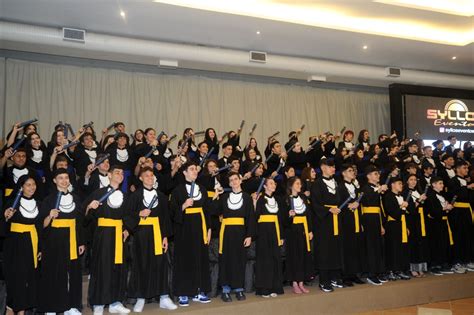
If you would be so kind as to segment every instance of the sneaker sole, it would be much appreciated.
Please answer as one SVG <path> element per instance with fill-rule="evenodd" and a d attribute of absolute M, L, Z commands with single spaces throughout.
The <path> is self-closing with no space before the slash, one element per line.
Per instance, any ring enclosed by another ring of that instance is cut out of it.
<path fill-rule="evenodd" d="M 370 285 L 380 286 L 383 284 L 381 283 L 376 283 L 370 280 L 367 280 L 367 283 L 372 284 Z"/>

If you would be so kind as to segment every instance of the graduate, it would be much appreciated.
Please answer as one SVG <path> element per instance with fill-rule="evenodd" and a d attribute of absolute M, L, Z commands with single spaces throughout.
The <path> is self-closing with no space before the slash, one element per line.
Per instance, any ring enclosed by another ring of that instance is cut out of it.
<path fill-rule="evenodd" d="M 287 183 L 287 195 L 285 204 L 289 219 L 289 222 L 286 234 L 286 254 L 285 279 L 291 282 L 293 287 L 294 294 L 309 293 L 309 290 L 304 286 L 304 282 L 314 279 L 314 269 L 313 254 L 311 244 L 313 238 L 311 210 L 308 199 L 302 192 L 302 183 L 300 178 L 296 177 L 290 177 Z"/>
<path fill-rule="evenodd" d="M 215 148 L 213 150 L 212 159 L 216 159 L 219 153 L 219 145 L 223 138 L 219 139 L 218 138 L 216 132 L 213 128 L 207 128 L 205 132 L 205 137 L 204 141 L 207 145 L 209 150 L 211 150 L 211 148 Z"/>
<path fill-rule="evenodd" d="M 385 271 L 384 252 L 384 238 L 385 230 L 383 226 L 385 219 L 381 206 L 380 196 L 389 188 L 385 184 L 379 185 L 380 175 L 379 171 L 375 166 L 369 165 L 365 170 L 367 180 L 367 184 L 361 189 L 365 196 L 361 199 L 362 215 L 361 221 L 364 231 L 365 246 L 367 264 L 365 268 L 368 273 L 367 282 L 374 285 L 380 285 L 388 280 L 382 275 Z"/>
<path fill-rule="evenodd" d="M 188 162 L 181 168 L 186 182 L 177 186 L 173 191 L 170 198 L 171 206 L 171 217 L 174 224 L 174 252 L 173 285 L 174 295 L 179 296 L 179 306 L 189 306 L 189 296 L 193 297 L 193 301 L 203 303 L 208 303 L 212 301 L 206 294 L 211 290 L 209 270 L 209 241 L 211 237 L 210 221 L 209 217 L 210 211 L 210 202 L 206 195 L 207 195 L 206 189 L 202 186 L 195 183 L 198 173 L 198 166 L 192 162 Z"/>
<path fill-rule="evenodd" d="M 452 250 L 451 248 L 454 243 L 451 228 L 448 219 L 448 213 L 453 210 L 453 205 L 450 204 L 445 197 L 444 192 L 444 183 L 442 177 L 433 177 L 431 180 L 431 190 L 428 191 L 426 205 L 428 222 L 427 222 L 430 251 L 430 271 L 433 275 L 440 276 L 444 274 L 451 274 L 455 273 L 451 270 L 450 257 Z"/>
<path fill-rule="evenodd" d="M 98 153 L 98 149 L 91 133 L 84 132 L 80 138 L 80 143 L 74 151 L 72 157 L 74 161 L 74 165 L 76 172 L 79 177 L 84 177 L 87 170 L 88 165 L 91 163 L 95 163 Z"/>
<path fill-rule="evenodd" d="M 88 165 L 88 169 L 83 178 L 82 184 L 82 188 L 85 194 L 88 195 L 99 189 L 109 186 L 110 180 L 108 174 L 110 168 L 110 164 L 109 159 L 105 159 L 103 162 L 98 165 L 92 164 Z M 106 156 L 103 154 L 99 154 L 97 158 L 100 159 L 104 158 Z"/>
<path fill-rule="evenodd" d="M 127 193 L 129 189 L 131 179 L 132 171 L 136 163 L 135 157 L 133 152 L 129 145 L 129 137 L 124 133 L 118 133 L 111 139 L 116 139 L 111 145 L 107 147 L 106 152 L 110 154 L 110 165 L 120 165 L 124 172 L 124 180 L 121 186 L 122 193 Z"/>
<path fill-rule="evenodd" d="M 473 209 L 470 203 L 471 199 L 470 194 L 472 194 L 474 189 L 474 183 L 468 183 L 468 163 L 461 160 L 456 163 L 455 168 L 456 176 L 450 179 L 448 183 L 448 195 L 451 200 L 456 196 L 456 200 L 453 205 L 454 209 L 448 215 L 453 235 L 454 245 L 454 271 L 457 273 L 463 273 L 460 271 L 474 271 L 474 263 L 471 259 L 471 251 L 474 244 L 472 233 L 473 229 L 474 219 Z"/>
<path fill-rule="evenodd" d="M 345 201 L 350 197 L 350 202 L 341 211 L 341 221 L 343 244 L 343 256 L 344 260 L 343 275 L 343 281 L 344 285 L 350 287 L 355 283 L 360 284 L 364 283 L 358 276 L 363 270 L 363 232 L 361 222 L 361 214 L 357 200 L 360 193 L 360 187 L 356 179 L 356 173 L 353 165 L 343 164 L 341 168 L 342 181 L 339 183 L 338 188 L 341 196 L 341 200 Z"/>
<path fill-rule="evenodd" d="M 88 297 L 89 304 L 93 307 L 94 315 L 99 315 L 103 314 L 104 306 L 109 304 L 109 313 L 129 313 L 130 311 L 120 302 L 126 299 L 127 273 L 127 256 L 126 247 L 124 244 L 130 234 L 123 224 L 123 219 L 129 210 L 126 206 L 123 193 L 118 189 L 124 178 L 123 170 L 117 166 L 112 166 L 109 170 L 109 178 L 110 182 L 109 186 L 98 189 L 87 198 L 84 202 L 86 221 L 90 221 L 94 228 L 94 235 L 92 241 L 92 251 Z M 100 201 L 103 196 L 110 193 L 106 200 Z"/>
<path fill-rule="evenodd" d="M 246 267 L 247 255 L 246 248 L 250 246 L 255 233 L 256 225 L 253 201 L 249 194 L 242 191 L 241 186 L 242 181 L 240 175 L 236 172 L 229 172 L 229 185 L 232 191 L 228 193 L 223 193 L 223 189 L 218 190 L 218 194 L 215 199 L 213 207 L 222 220 L 219 237 L 219 281 L 222 286 L 222 292 L 221 299 L 225 302 L 231 302 L 232 298 L 230 294 L 232 290 L 235 292 L 236 299 L 240 301 L 246 299 L 244 292 L 245 271 Z"/>
<path fill-rule="evenodd" d="M 258 223 L 257 228 L 256 254 L 255 275 L 255 280 L 256 294 L 265 298 L 272 297 L 277 297 L 278 294 L 283 294 L 283 283 L 282 262 L 280 249 L 283 244 L 285 237 L 284 233 L 287 222 L 287 213 L 285 213 L 283 204 L 279 198 L 275 198 L 274 195 L 276 188 L 276 184 L 274 180 L 270 178 L 266 178 L 263 185 L 264 195 L 260 196 L 254 195 L 254 200 L 256 200 L 256 218 Z"/>
<path fill-rule="evenodd" d="M 412 277 L 424 277 L 428 269 L 427 264 L 429 257 L 429 247 L 426 224 L 427 220 L 424 204 L 427 197 L 423 190 L 421 193 L 417 188 L 419 187 L 416 175 L 410 175 L 406 182 L 406 188 L 404 192 L 405 195 L 409 191 L 411 195 L 411 199 L 408 205 L 407 212 L 408 212 L 407 219 L 407 227 L 410 232 L 408 237 L 410 252 L 410 269 Z"/>
<path fill-rule="evenodd" d="M 316 217 L 315 252 L 317 259 L 317 263 L 320 275 L 319 282 L 320 289 L 324 292 L 332 292 L 333 288 L 342 288 L 342 270 L 343 266 L 342 255 L 342 243 L 340 210 L 339 206 L 342 202 L 337 183 L 333 176 L 335 173 L 335 164 L 333 159 L 321 159 L 321 166 L 322 176 L 318 178 L 312 187 L 311 196 L 311 204 Z"/>
<path fill-rule="evenodd" d="M 7 307 L 11 309 L 16 313 L 20 315 L 25 315 L 25 311 L 33 309 L 37 306 L 37 296 L 39 271 L 38 267 L 41 256 L 39 249 L 40 234 L 42 229 L 42 222 L 39 213 L 40 203 L 34 197 L 36 190 L 36 178 L 29 173 L 20 177 L 17 181 L 17 185 L 14 192 L 14 196 L 20 196 L 18 204 L 14 204 L 14 199 L 7 203 L 3 218 L 6 222 L 5 226 L 6 228 L 6 237 L 3 245 L 4 269 L 3 271 L 5 278 L 7 294 Z"/>
<path fill-rule="evenodd" d="M 409 280 L 410 276 L 404 273 L 409 269 L 409 256 L 408 237 L 409 231 L 407 227 L 407 214 L 408 202 L 406 196 L 402 195 L 403 187 L 402 179 L 398 177 L 392 177 L 390 180 L 390 189 L 383 197 L 383 206 L 387 219 L 385 226 L 385 258 L 386 268 L 389 272 L 388 279 L 392 281 L 401 279 L 405 280 Z"/>
<path fill-rule="evenodd" d="M 168 238 L 171 234 L 171 223 L 169 217 L 168 198 L 154 187 L 155 179 L 153 169 L 149 167 L 140 169 L 139 178 L 144 187 L 138 189 L 129 197 L 127 205 L 129 212 L 128 216 L 124 219 L 129 227 L 133 236 L 133 240 L 131 248 L 131 273 L 127 293 L 129 297 L 138 299 L 132 311 L 138 313 L 143 311 L 145 300 L 159 297 L 160 304 L 160 308 L 172 310 L 178 308 L 169 297 L 168 268 L 167 254 L 168 248 Z"/>
<path fill-rule="evenodd" d="M 42 180 L 43 184 L 46 180 L 48 165 L 49 160 L 47 154 L 46 146 L 40 137 L 38 133 L 32 132 L 27 136 L 25 148 L 28 160 L 27 161 L 27 166 L 35 170 L 38 176 Z"/>
<path fill-rule="evenodd" d="M 81 314 L 82 304 L 82 275 L 80 255 L 85 251 L 83 232 L 83 214 L 80 209 L 81 203 L 77 196 L 67 191 L 70 184 L 68 170 L 62 168 L 56 170 L 53 175 L 53 180 L 57 188 L 43 200 L 40 210 L 40 215 L 43 220 L 42 253 L 40 276 L 40 287 L 37 311 L 48 314 L 63 313 L 67 315 L 76 315 Z"/>

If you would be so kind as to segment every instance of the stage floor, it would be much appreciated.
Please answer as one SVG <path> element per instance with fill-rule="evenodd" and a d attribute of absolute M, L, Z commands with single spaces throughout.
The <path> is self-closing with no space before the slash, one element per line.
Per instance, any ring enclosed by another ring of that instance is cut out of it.
<path fill-rule="evenodd" d="M 349 314 L 370 312 L 365 314 L 382 314 L 382 312 L 371 312 L 372 311 L 395 309 L 390 314 L 417 314 L 411 306 L 463 299 L 467 299 L 468 303 L 462 305 L 462 311 L 444 312 L 431 309 L 427 306 L 419 307 L 418 314 L 428 315 L 433 314 L 455 314 L 470 315 L 474 314 L 474 273 L 460 275 L 456 274 L 452 275 L 436 276 L 429 275 L 425 278 L 403 281 L 389 282 L 381 286 L 375 286 L 367 284 L 359 285 L 349 288 L 337 289 L 331 293 L 323 293 L 317 286 L 309 287 L 311 293 L 302 295 L 293 294 L 290 287 L 285 288 L 285 294 L 274 298 L 263 298 L 247 293 L 247 301 L 234 301 L 230 303 L 223 303 L 219 297 L 215 298 L 208 304 L 202 304 L 191 302 L 189 307 L 181 307 L 174 311 L 160 309 L 157 303 L 146 304 L 142 314 L 168 313 L 201 315 L 216 314 L 243 314 L 247 315 L 256 314 L 269 314 L 273 315 L 286 314 Z M 92 314 L 91 310 L 87 308 L 83 313 Z M 446 302 L 442 307 L 445 311 L 447 307 Z M 133 305 L 127 305 L 131 310 Z"/>

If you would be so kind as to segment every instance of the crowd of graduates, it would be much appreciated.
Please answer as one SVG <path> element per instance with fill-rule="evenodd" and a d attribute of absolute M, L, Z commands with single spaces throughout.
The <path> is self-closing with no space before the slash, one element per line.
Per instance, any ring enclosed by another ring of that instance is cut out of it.
<path fill-rule="evenodd" d="M 13 313 L 80 314 L 85 307 L 91 307 L 96 315 L 102 314 L 107 306 L 110 313 L 130 313 L 129 303 L 135 312 L 142 312 L 146 303 L 158 302 L 160 308 L 171 310 L 194 303 L 208 303 L 217 295 L 225 302 L 242 301 L 250 291 L 264 298 L 273 298 L 284 293 L 283 286 L 290 286 L 293 294 L 306 294 L 314 283 L 324 292 L 362 284 L 381 285 L 385 282 L 474 271 L 474 176 L 472 143 L 466 141 L 461 148 L 455 136 L 425 146 L 422 139 L 400 139 L 396 133 L 379 135 L 373 142 L 367 129 L 357 134 L 345 128 L 336 133 L 329 132 L 309 137 L 309 146 L 305 149 L 299 141 L 304 132 L 304 126 L 288 134 L 288 139 L 280 142 L 280 132 L 273 133 L 260 148 L 254 136 L 256 125 L 248 133 L 243 131 L 244 125 L 219 137 L 213 128 L 197 132 L 187 127 L 180 138 L 149 128 L 128 134 L 124 123 L 116 122 L 96 133 L 93 122 L 84 125 L 75 133 L 70 124 L 59 121 L 49 139 L 43 139 L 38 131 L 39 120 L 13 124 L 0 153 L 1 185 L 3 208 L 0 226 L 3 277 L 6 283 L 6 306 Z M 87 306 L 82 303 L 83 275 L 88 275 Z"/>

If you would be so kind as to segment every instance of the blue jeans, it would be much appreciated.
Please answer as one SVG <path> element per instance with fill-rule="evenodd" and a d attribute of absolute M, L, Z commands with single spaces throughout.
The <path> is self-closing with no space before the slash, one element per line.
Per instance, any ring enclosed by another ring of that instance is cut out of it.
<path fill-rule="evenodd" d="M 222 293 L 231 293 L 232 290 L 230 286 L 226 285 L 223 285 L 222 288 Z M 232 291 L 236 292 L 242 292 L 245 290 L 242 288 L 237 288 Z"/>

